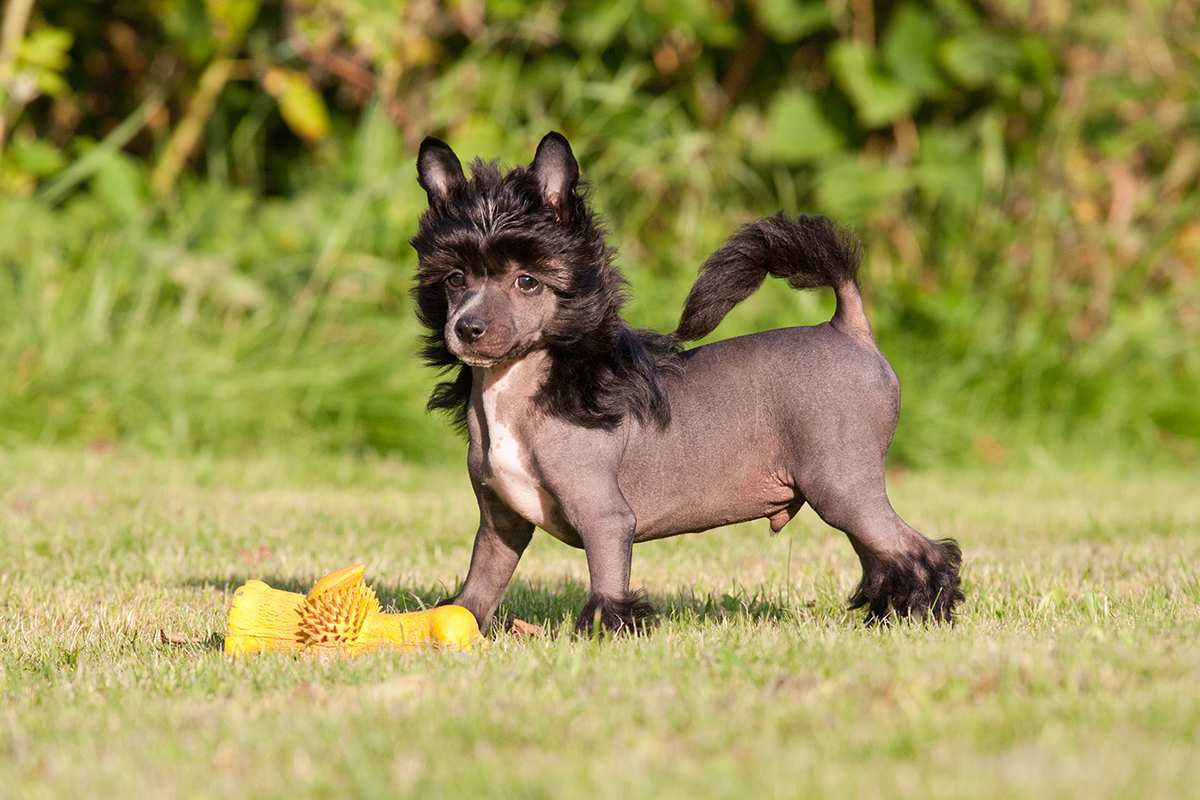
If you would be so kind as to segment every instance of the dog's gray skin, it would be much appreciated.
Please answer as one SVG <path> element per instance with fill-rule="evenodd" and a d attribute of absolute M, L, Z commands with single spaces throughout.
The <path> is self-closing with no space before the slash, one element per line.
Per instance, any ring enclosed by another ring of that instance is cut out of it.
<path fill-rule="evenodd" d="M 885 456 L 899 417 L 899 386 L 895 373 L 874 342 L 857 284 L 851 278 L 836 285 L 837 310 L 830 322 L 738 337 L 682 352 L 678 371 L 663 377 L 671 416 L 666 428 L 631 416 L 611 429 L 583 427 L 544 412 L 537 400 L 552 358 L 541 344 L 541 327 L 555 314 L 556 296 L 522 263 L 509 263 L 502 269 L 453 276 L 446 284 L 448 315 L 444 333 L 450 351 L 473 369 L 467 417 L 469 469 L 481 515 L 468 574 L 459 594 L 449 601 L 471 610 L 483 628 L 490 623 L 535 526 L 586 552 L 591 595 L 577 622 L 580 631 L 638 629 L 651 608 L 629 589 L 632 544 L 764 517 L 778 533 L 807 501 L 825 522 L 847 534 L 862 563 L 863 577 L 851 605 L 868 607 L 870 618 L 918 616 L 948 621 L 959 598 L 957 545 L 927 539 L 895 514 L 885 490 Z M 540 167 L 551 174 L 547 202 L 575 185 L 553 175 L 571 171 L 575 162 L 568 149 L 558 164 Z M 424 170 L 421 180 L 434 199 L 438 181 L 458 178 Z"/>

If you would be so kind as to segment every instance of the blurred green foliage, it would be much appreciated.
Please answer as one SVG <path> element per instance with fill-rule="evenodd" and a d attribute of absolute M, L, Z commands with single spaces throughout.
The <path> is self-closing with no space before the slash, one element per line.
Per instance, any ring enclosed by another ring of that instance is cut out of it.
<path fill-rule="evenodd" d="M 12 366 L 0 379 L 0 432 L 11 439 L 129 441 L 156 447 L 242 448 L 278 444 L 387 449 L 427 459 L 458 449 L 445 426 L 420 410 L 432 377 L 414 363 L 416 329 L 406 293 L 415 262 L 407 243 L 425 202 L 412 173 L 414 147 L 427 132 L 442 135 L 462 154 L 526 163 L 540 135 L 553 127 L 570 137 L 633 285 L 633 321 L 670 329 L 697 266 L 737 224 L 779 209 L 825 212 L 854 227 L 868 243 L 864 280 L 880 340 L 907 388 L 896 456 L 905 462 L 1006 457 L 1013 441 L 1092 441 L 1196 456 L 1200 427 L 1200 8 L 1182 0 L 1115 4 L 1081 0 L 807 0 L 610 2 L 303 0 L 43 0 L 16 26 L 22 0 L 8 0 L 4 30 L 19 29 L 0 53 L 0 225 L 0 352 Z M 830 300 L 770 286 L 732 314 L 719 336 L 822 319 Z"/>

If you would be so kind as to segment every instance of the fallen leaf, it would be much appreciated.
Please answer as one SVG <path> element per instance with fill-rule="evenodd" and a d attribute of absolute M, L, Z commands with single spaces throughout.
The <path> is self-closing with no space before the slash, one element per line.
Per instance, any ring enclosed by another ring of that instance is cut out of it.
<path fill-rule="evenodd" d="M 544 636 L 544 631 L 543 627 L 527 622 L 518 618 L 514 618 L 511 623 L 509 629 L 513 635 L 522 638 L 538 638 Z"/>
<path fill-rule="evenodd" d="M 264 544 L 260 544 L 256 549 L 244 548 L 240 549 L 238 555 L 239 559 L 248 564 L 254 565 L 266 560 L 271 554 L 270 548 Z"/>
<path fill-rule="evenodd" d="M 165 645 L 192 645 L 201 644 L 207 640 L 203 639 L 190 637 L 182 634 L 170 632 L 160 629 L 160 642 Z"/>
<path fill-rule="evenodd" d="M 993 466 L 997 466 L 1003 463 L 1006 457 L 1006 450 L 997 438 L 988 433 L 979 433 L 974 438 L 973 443 L 976 454 L 983 462 Z"/>

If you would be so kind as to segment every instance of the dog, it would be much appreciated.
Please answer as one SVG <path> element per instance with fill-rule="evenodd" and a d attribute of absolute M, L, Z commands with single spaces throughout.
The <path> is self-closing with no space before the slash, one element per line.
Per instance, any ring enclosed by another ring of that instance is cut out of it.
<path fill-rule="evenodd" d="M 863 576 L 849 603 L 873 620 L 908 617 L 951 622 L 960 592 L 960 549 L 954 540 L 931 541 L 895 513 L 885 489 L 885 458 L 899 414 L 899 380 L 873 339 L 856 278 L 861 248 L 826 217 L 775 215 L 744 226 L 704 262 L 672 335 L 633 329 L 621 319 L 625 287 L 601 225 L 589 206 L 574 153 L 563 135 L 551 131 L 540 141 L 531 165 L 502 172 L 496 164 L 475 159 L 470 180 L 450 146 L 430 136 L 420 145 L 416 174 L 429 200 L 412 243 L 419 258 L 414 300 L 420 322 L 428 330 L 422 356 L 449 376 L 433 390 L 428 408 L 450 412 L 469 438 L 467 465 L 481 515 L 467 576 L 451 602 L 471 610 L 483 628 L 489 626 L 535 526 L 586 553 L 591 592 L 576 622 L 580 633 L 640 630 L 653 610 L 642 594 L 630 591 L 631 554 L 635 543 L 766 517 L 777 534 L 807 501 L 826 523 L 846 533 L 861 562 Z M 832 287 L 837 297 L 836 314 L 822 325 L 771 330 L 686 350 L 681 345 L 707 336 L 733 307 L 754 292 L 770 274 L 798 289 Z"/>

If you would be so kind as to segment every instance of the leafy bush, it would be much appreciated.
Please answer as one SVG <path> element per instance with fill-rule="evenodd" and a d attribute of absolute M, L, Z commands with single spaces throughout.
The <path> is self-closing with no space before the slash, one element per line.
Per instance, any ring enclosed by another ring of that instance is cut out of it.
<path fill-rule="evenodd" d="M 0 381 L 0 425 L 12 437 L 52 440 L 123 438 L 154 446 L 244 447 L 296 439 L 327 447 L 362 446 L 428 457 L 456 448 L 442 426 L 419 411 L 430 376 L 413 364 L 415 330 L 405 294 L 414 259 L 406 243 L 424 202 L 410 167 L 416 143 L 429 131 L 445 136 L 461 152 L 523 163 L 545 129 L 561 129 L 572 139 L 634 286 L 631 316 L 641 324 L 670 328 L 697 265 L 737 224 L 777 209 L 822 211 L 854 226 L 869 244 L 864 279 L 879 337 L 909 390 L 896 454 L 905 461 L 998 456 L 1014 431 L 1059 440 L 1085 438 L 1193 452 L 1200 433 L 1200 358 L 1190 344 L 1200 327 L 1200 121 L 1197 11 L 1191 3 L 1148 0 L 1132 10 L 1095 2 L 873 2 L 633 3 L 478 2 L 381 4 L 360 0 L 290 0 L 281 6 L 249 0 L 163 0 L 154 4 L 48 0 L 37 5 L 20 46 L 0 58 L 0 107 L 9 135 L 0 162 L 6 236 L 0 239 L 0 301 L 8 321 L 0 346 L 15 368 Z M 718 335 L 820 319 L 829 301 L 770 287 L 734 313 Z"/>

